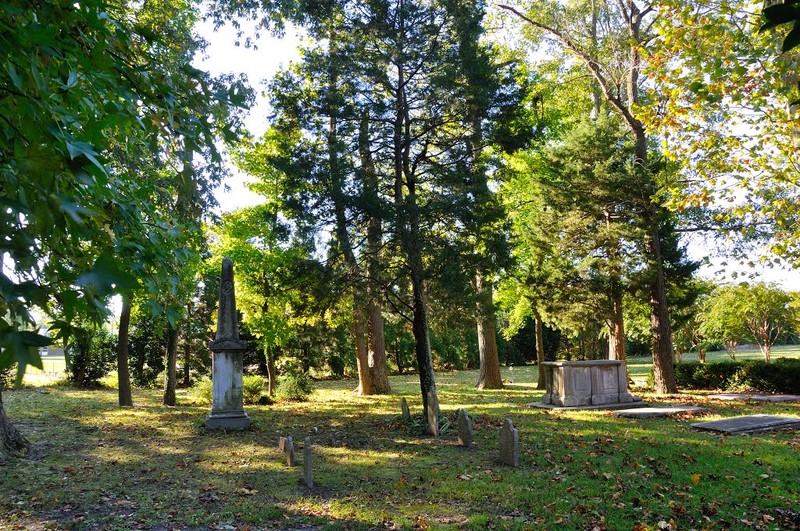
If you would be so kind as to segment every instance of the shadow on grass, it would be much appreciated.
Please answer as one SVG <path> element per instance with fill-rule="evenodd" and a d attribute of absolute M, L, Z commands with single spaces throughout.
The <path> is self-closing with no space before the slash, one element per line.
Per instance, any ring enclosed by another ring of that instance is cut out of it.
<path fill-rule="evenodd" d="M 310 402 L 247 407 L 254 428 L 241 432 L 207 431 L 201 427 L 208 410 L 202 406 L 162 407 L 158 391 L 136 391 L 136 408 L 118 409 L 115 391 L 84 392 L 54 387 L 48 396 L 32 390 L 7 393 L 8 413 L 40 450 L 39 460 L 15 462 L 0 474 L 0 489 L 9 495 L 0 500 L 0 508 L 11 524 L 25 527 L 204 528 L 224 525 L 265 528 L 334 528 L 354 529 L 432 527 L 482 529 L 492 524 L 510 528 L 540 527 L 585 528 L 601 523 L 611 529 L 631 528 L 640 522 L 650 526 L 672 519 L 681 527 L 701 527 L 710 516 L 735 528 L 739 520 L 767 514 L 796 500 L 800 486 L 796 471 L 796 456 L 800 443 L 793 432 L 727 438 L 690 430 L 688 419 L 623 419 L 601 412 L 550 413 L 523 405 L 539 398 L 541 391 L 511 388 L 494 391 L 476 391 L 470 374 L 446 374 L 439 392 L 444 412 L 452 414 L 459 407 L 466 407 L 475 420 L 475 449 L 458 448 L 453 430 L 438 438 L 410 436 L 398 416 L 400 396 L 409 396 L 412 407 L 420 408 L 414 379 L 392 379 L 396 394 L 383 397 L 355 397 L 350 382 L 325 382 Z M 280 435 L 313 436 L 315 488 L 309 490 L 299 482 L 302 468 L 287 468 L 276 444 Z M 498 465 L 497 434 L 505 416 L 512 418 L 520 434 L 520 468 L 512 469 Z M 758 412 L 800 414 L 799 405 L 757 405 L 708 402 L 712 417 Z"/>

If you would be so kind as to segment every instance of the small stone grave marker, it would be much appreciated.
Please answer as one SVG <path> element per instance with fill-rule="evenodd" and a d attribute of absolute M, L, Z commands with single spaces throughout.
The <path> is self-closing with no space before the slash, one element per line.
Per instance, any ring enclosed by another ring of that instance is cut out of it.
<path fill-rule="evenodd" d="M 314 484 L 313 480 L 312 461 L 312 451 L 311 438 L 307 436 L 304 441 L 303 458 L 303 479 L 307 487 L 312 488 Z"/>
<path fill-rule="evenodd" d="M 401 407 L 403 418 L 405 422 L 409 422 L 412 420 L 410 410 L 407 402 L 405 398 L 401 398 Z"/>
<path fill-rule="evenodd" d="M 503 427 L 501 428 L 499 441 L 500 443 L 500 459 L 503 464 L 514 467 L 518 467 L 518 431 L 515 429 L 511 420 L 506 418 Z"/>
<path fill-rule="evenodd" d="M 736 434 L 755 433 L 788 428 L 800 428 L 800 418 L 792 417 L 765 415 L 751 415 L 730 418 L 717 421 L 712 421 L 692 424 L 691 427 L 695 429 L 712 431 L 727 434 Z"/>
<path fill-rule="evenodd" d="M 286 437 L 279 437 L 279 450 L 286 454 L 287 462 L 287 466 L 291 467 L 295 466 L 295 458 L 293 440 L 291 436 Z"/>
<path fill-rule="evenodd" d="M 459 444 L 467 448 L 471 448 L 473 444 L 473 431 L 472 422 L 465 409 L 460 409 L 458 412 L 458 432 Z"/>

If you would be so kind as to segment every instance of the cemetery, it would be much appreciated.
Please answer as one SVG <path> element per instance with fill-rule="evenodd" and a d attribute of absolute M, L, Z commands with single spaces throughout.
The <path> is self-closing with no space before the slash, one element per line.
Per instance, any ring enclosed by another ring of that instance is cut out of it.
<path fill-rule="evenodd" d="M 582 530 L 800 530 L 800 86 L 797 82 L 800 5 L 790 2 L 522 0 L 509 4 L 470 0 L 395 0 L 300 2 L 244 0 L 82 0 L 75 2 L 8 0 L 0 9 L 0 530 Z"/>

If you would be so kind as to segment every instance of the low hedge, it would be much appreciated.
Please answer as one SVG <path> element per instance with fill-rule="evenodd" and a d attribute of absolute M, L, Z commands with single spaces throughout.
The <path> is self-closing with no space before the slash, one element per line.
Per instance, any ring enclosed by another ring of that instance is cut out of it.
<path fill-rule="evenodd" d="M 728 361 L 704 364 L 697 362 L 680 363 L 675 365 L 676 379 L 679 386 L 691 389 L 720 389 L 724 390 L 747 389 L 773 393 L 783 393 L 796 394 L 800 393 L 800 359 L 784 358 L 779 358 L 771 363 L 757 360 L 737 361 Z"/>

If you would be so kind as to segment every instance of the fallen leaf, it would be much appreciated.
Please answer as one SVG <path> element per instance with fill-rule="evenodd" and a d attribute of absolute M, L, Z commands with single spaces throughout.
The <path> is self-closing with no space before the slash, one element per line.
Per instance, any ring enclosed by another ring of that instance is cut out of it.
<path fill-rule="evenodd" d="M 694 473 L 696 474 L 692 474 L 691 478 L 691 482 L 695 485 L 699 484 L 700 483 L 701 475 L 698 473 Z"/>

